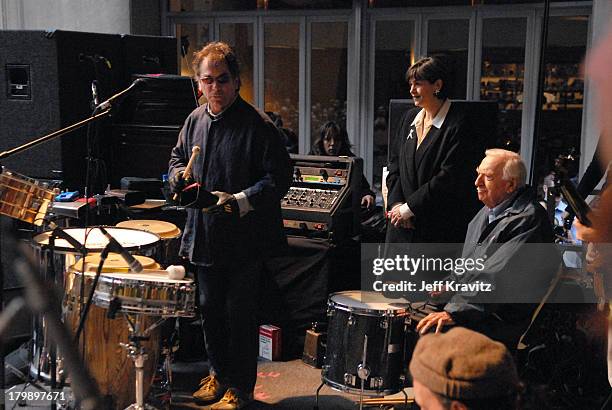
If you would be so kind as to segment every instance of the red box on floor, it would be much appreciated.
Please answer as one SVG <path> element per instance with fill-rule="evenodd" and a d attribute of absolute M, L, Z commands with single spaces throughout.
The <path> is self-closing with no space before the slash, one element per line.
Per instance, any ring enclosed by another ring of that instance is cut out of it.
<path fill-rule="evenodd" d="M 274 361 L 276 360 L 280 360 L 281 354 L 281 328 L 271 325 L 261 325 L 259 328 L 259 356 L 265 359 Z"/>

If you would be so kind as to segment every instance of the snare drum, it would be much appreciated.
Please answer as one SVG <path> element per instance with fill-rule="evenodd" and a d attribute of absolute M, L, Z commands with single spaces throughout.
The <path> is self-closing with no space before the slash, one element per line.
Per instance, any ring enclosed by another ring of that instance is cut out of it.
<path fill-rule="evenodd" d="M 33 179 L 19 174 L 2 167 L 0 175 L 0 214 L 14 218 L 39 226 L 43 224 L 46 213 L 56 194 L 53 190 L 48 189 L 48 184 Z"/>
<path fill-rule="evenodd" d="M 112 408 L 123 409 L 135 402 L 135 371 L 132 361 L 119 343 L 128 343 L 129 329 L 126 319 L 119 315 L 113 320 L 107 318 L 107 310 L 93 304 L 90 308 L 82 333 L 79 346 L 83 351 L 84 362 L 98 385 L 102 395 L 112 397 Z M 85 294 L 83 301 L 87 300 L 100 259 L 100 254 L 92 254 L 85 258 L 84 270 L 82 260 L 68 268 L 66 274 L 66 292 L 64 304 L 64 322 L 72 332 L 76 333 L 80 318 L 80 305 L 81 283 Z M 155 374 L 160 352 L 160 328 L 152 330 L 149 340 L 142 342 L 150 358 L 144 362 L 145 380 L 145 397 Z M 110 254 L 104 265 L 103 274 L 110 271 L 128 271 L 128 267 L 119 255 Z M 159 265 L 149 257 L 134 256 L 147 269 L 158 269 Z M 143 330 L 155 322 L 156 318 L 141 316 L 135 318 Z"/>
<path fill-rule="evenodd" d="M 101 276 L 94 295 L 94 304 L 107 309 L 114 298 L 121 304 L 117 312 L 168 317 L 193 317 L 195 313 L 195 285 L 191 279 L 176 280 L 168 278 L 167 271 L 151 271 L 138 274 L 130 273 L 108 273 Z"/>
<path fill-rule="evenodd" d="M 361 375 L 365 376 L 364 395 L 377 396 L 399 392 L 404 387 L 407 376 L 406 348 L 405 344 L 409 321 L 409 303 L 393 303 L 403 300 L 389 300 L 374 292 L 347 291 L 331 294 L 328 303 L 328 322 L 327 347 L 322 374 L 323 382 L 335 389 L 350 393 L 361 394 L 360 367 L 368 371 L 361 371 Z M 377 302 L 367 302 L 373 299 Z"/>
<path fill-rule="evenodd" d="M 181 231 L 177 226 L 170 222 L 155 220 L 127 220 L 117 224 L 116 227 L 135 229 L 150 232 L 158 235 L 161 239 L 161 245 L 155 259 L 164 267 L 174 264 L 180 263 L 179 252 L 180 247 Z"/>
<path fill-rule="evenodd" d="M 100 260 L 100 254 L 92 254 L 87 256 L 68 268 L 65 274 L 64 283 L 64 307 L 65 311 L 77 309 L 76 305 L 82 300 L 86 301 L 91 289 Z M 124 272 L 129 272 L 129 268 L 123 258 L 118 254 L 110 253 L 105 261 L 102 270 L 102 275 L 109 273 Z M 145 270 L 153 270 L 157 271 L 162 268 L 156 261 L 148 257 L 138 255 L 134 255 L 135 259 L 139 261 Z M 83 291 L 83 297 L 81 298 L 81 291 Z"/>

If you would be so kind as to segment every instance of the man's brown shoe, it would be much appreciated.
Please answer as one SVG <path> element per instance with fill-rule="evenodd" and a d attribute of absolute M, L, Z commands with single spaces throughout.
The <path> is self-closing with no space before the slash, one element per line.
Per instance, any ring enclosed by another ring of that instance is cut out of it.
<path fill-rule="evenodd" d="M 247 395 L 243 394 L 238 389 L 234 388 L 229 388 L 219 402 L 214 404 L 209 408 L 212 410 L 234 410 L 243 409 L 247 407 L 253 400 L 252 394 Z"/>
<path fill-rule="evenodd" d="M 226 394 L 227 387 L 220 383 L 218 379 L 214 375 L 210 375 L 200 380 L 200 388 L 192 395 L 196 399 L 205 402 L 212 402 L 217 401 Z"/>

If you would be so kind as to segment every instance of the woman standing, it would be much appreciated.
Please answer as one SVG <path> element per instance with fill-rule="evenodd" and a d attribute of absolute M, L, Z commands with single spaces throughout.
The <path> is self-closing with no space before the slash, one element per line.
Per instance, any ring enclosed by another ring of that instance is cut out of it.
<path fill-rule="evenodd" d="M 389 174 L 387 178 L 389 222 L 387 233 L 387 243 L 433 243 L 437 242 L 463 243 L 468 223 L 482 205 L 478 201 L 474 184 L 476 174 L 475 169 L 484 155 L 484 141 L 473 133 L 465 109 L 447 98 L 450 87 L 448 69 L 441 57 L 427 57 L 418 61 L 408 69 L 406 76 L 416 108 L 407 112 L 402 119 L 390 150 Z"/>

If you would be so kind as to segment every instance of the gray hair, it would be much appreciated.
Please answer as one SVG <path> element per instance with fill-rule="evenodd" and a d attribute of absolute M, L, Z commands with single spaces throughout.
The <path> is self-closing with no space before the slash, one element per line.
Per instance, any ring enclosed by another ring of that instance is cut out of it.
<path fill-rule="evenodd" d="M 520 155 L 512 151 L 496 148 L 492 149 L 485 150 L 485 156 L 502 158 L 504 162 L 502 178 L 509 181 L 511 180 L 515 182 L 517 188 L 525 187 L 527 173 L 525 164 L 521 158 Z"/>

